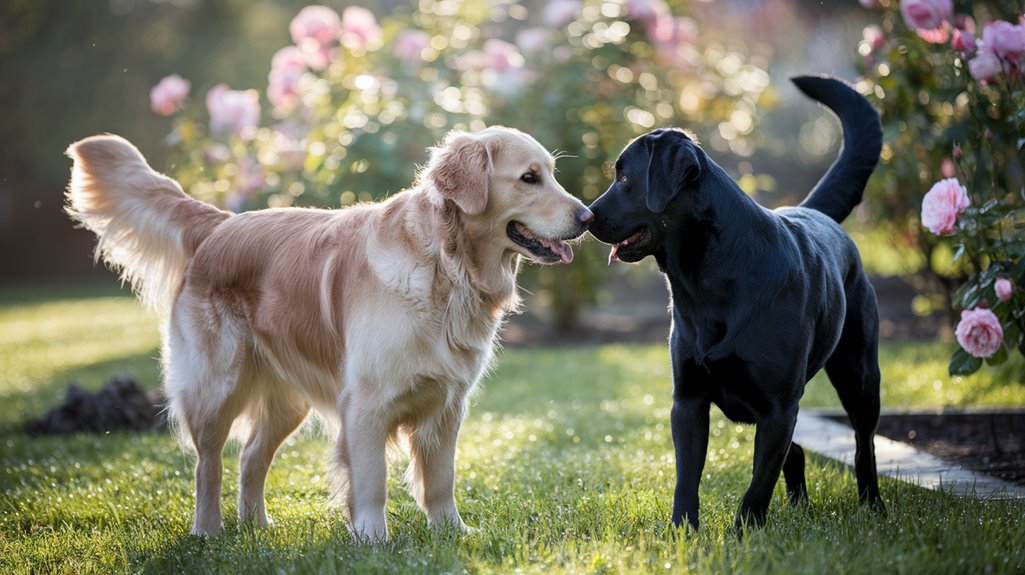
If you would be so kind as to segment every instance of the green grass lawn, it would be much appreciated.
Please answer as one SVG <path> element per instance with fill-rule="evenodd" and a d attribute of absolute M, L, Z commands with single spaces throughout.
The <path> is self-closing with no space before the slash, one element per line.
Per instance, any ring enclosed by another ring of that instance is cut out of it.
<path fill-rule="evenodd" d="M 457 498 L 465 520 L 480 530 L 468 536 L 432 533 L 399 480 L 405 462 L 400 455 L 393 458 L 388 509 L 392 542 L 366 547 L 351 543 L 340 515 L 327 507 L 329 442 L 314 433 L 300 434 L 282 447 L 268 480 L 268 509 L 276 524 L 267 530 L 254 530 L 229 519 L 225 533 L 209 541 L 188 536 L 192 504 L 192 456 L 167 435 L 142 433 L 33 439 L 17 431 L 21 422 L 60 400 L 69 380 L 95 389 L 116 373 L 130 373 L 146 386 L 158 385 L 156 322 L 126 296 L 95 294 L 85 298 L 45 292 L 25 296 L 0 293 L 0 356 L 0 573 L 346 573 L 369 572 L 424 573 L 1019 573 L 1025 571 L 1025 503 L 963 499 L 883 479 L 881 488 L 890 510 L 882 517 L 858 506 L 853 475 L 844 467 L 814 455 L 809 462 L 810 506 L 788 506 L 780 485 L 767 527 L 737 539 L 730 530 L 734 512 L 749 480 L 754 428 L 732 424 L 716 413 L 702 488 L 703 531 L 684 538 L 667 528 L 674 476 L 668 419 L 671 389 L 667 353 L 663 345 L 614 345 L 543 350 L 506 349 L 474 402 L 459 442 Z M 904 343 L 883 346 L 884 407 L 894 409 L 952 406 L 1025 405 L 1025 384 L 1009 380 L 1023 372 L 1021 361 L 999 374 L 985 371 L 968 379 L 946 376 L 950 344 Z M 224 500 L 226 517 L 235 513 L 237 449 L 228 448 Z M 827 380 L 812 381 L 803 404 L 818 407 L 839 406 Z"/>

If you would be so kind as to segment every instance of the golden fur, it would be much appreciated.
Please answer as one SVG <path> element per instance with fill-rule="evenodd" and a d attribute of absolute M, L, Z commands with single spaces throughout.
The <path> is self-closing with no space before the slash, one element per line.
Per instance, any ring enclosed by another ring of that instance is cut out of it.
<path fill-rule="evenodd" d="M 336 464 L 340 498 L 346 502 L 352 532 L 360 538 L 385 538 L 385 445 L 397 432 L 408 441 L 411 461 L 408 478 L 411 491 L 432 525 L 464 527 L 454 501 L 454 460 L 456 439 L 469 395 L 488 365 L 502 317 L 517 305 L 515 278 L 521 255 L 546 262 L 572 260 L 572 252 L 563 240 L 580 235 L 591 214 L 553 179 L 554 159 L 532 138 L 513 129 L 494 127 L 475 134 L 452 132 L 432 153 L 415 186 L 383 201 L 337 210 L 287 208 L 232 214 L 188 197 L 173 180 L 153 171 L 133 145 L 116 136 L 95 136 L 71 145 L 68 152 L 75 162 L 67 195 L 69 215 L 99 236 L 97 253 L 131 282 L 146 303 L 169 312 L 162 327 L 164 383 L 173 416 L 197 450 L 195 534 L 213 535 L 220 531 L 221 451 L 232 434 L 244 442 L 240 475 L 239 517 L 266 526 L 263 484 L 277 447 L 304 421 L 311 408 L 337 424 Z"/>

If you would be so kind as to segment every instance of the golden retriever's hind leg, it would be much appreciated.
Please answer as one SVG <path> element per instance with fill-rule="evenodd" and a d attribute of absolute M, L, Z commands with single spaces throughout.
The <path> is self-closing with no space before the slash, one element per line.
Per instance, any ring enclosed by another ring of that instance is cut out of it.
<path fill-rule="evenodd" d="M 222 452 L 229 435 L 236 414 L 229 411 L 232 405 L 228 404 L 222 406 L 207 420 L 190 419 L 186 414 L 186 422 L 191 432 L 197 453 L 197 461 L 195 469 L 195 516 L 191 533 L 195 535 L 210 536 L 217 535 L 222 527 L 222 516 L 220 504 L 222 477 Z"/>
<path fill-rule="evenodd" d="M 243 523 L 251 523 L 265 528 L 269 523 L 265 508 L 264 487 L 267 474 L 277 450 L 281 444 L 304 420 L 309 410 L 308 406 L 299 400 L 285 396 L 272 394 L 265 397 L 251 422 L 250 434 L 242 453 L 240 470 L 239 517 Z"/>
<path fill-rule="evenodd" d="M 407 476 L 407 483 L 414 498 L 427 515 L 429 525 L 436 528 L 457 528 L 464 531 L 470 530 L 463 522 L 456 506 L 454 494 L 455 478 L 454 464 L 457 438 L 463 416 L 463 408 L 459 406 L 447 410 L 434 418 L 422 422 L 414 429 L 409 438 L 411 461 Z"/>
<path fill-rule="evenodd" d="M 215 346 L 203 345 L 201 333 L 193 319 L 196 315 L 183 304 L 174 315 L 169 336 L 165 344 L 164 365 L 165 385 L 174 418 L 183 425 L 195 448 L 197 455 L 195 471 L 195 514 L 191 534 L 211 536 L 219 533 L 222 527 L 222 515 L 220 501 L 222 478 L 222 452 L 235 420 L 248 404 L 247 389 L 239 383 L 242 361 L 239 353 L 238 338 L 226 329 L 218 333 Z"/>

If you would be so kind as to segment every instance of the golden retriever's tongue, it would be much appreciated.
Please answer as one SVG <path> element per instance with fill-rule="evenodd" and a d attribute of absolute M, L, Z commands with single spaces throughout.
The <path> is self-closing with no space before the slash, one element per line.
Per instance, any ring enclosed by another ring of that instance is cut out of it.
<path fill-rule="evenodd" d="M 568 243 L 564 242 L 560 242 L 557 246 L 556 251 L 561 257 L 561 262 L 567 264 L 571 263 L 573 261 L 574 255 L 572 248 Z"/>

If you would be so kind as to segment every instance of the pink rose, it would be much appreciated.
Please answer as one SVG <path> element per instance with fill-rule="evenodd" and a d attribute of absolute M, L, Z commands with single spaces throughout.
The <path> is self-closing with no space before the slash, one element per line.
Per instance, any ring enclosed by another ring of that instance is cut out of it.
<path fill-rule="evenodd" d="M 978 46 L 974 34 L 968 31 L 960 29 L 955 29 L 951 43 L 951 47 L 956 51 L 969 58 L 976 54 Z"/>
<path fill-rule="evenodd" d="M 943 23 L 951 19 L 953 11 L 952 0 L 900 0 L 900 11 L 906 25 L 912 30 L 935 30 L 941 28 Z"/>
<path fill-rule="evenodd" d="M 997 296 L 1001 302 L 1007 303 L 1011 298 L 1013 291 L 1013 285 L 1009 278 L 1001 277 L 995 281 L 994 288 Z"/>
<path fill-rule="evenodd" d="M 484 43 L 482 50 L 486 58 L 487 67 L 495 70 L 499 72 L 504 72 L 514 68 L 521 68 L 524 64 L 524 58 L 513 44 L 497 39 L 490 39 Z"/>
<path fill-rule="evenodd" d="M 582 4 L 580 0 L 554 0 L 546 4 L 544 10 L 544 21 L 549 27 L 562 28 L 571 22 L 576 16 L 582 8 Z"/>
<path fill-rule="evenodd" d="M 884 32 L 880 26 L 873 24 L 863 28 L 863 41 L 874 51 L 885 45 L 886 39 Z"/>
<path fill-rule="evenodd" d="M 166 116 L 172 114 L 189 92 L 191 87 L 190 82 L 184 79 L 179 74 L 172 74 L 161 79 L 159 83 L 152 88 L 150 92 L 150 98 L 151 108 L 155 113 Z"/>
<path fill-rule="evenodd" d="M 987 49 L 977 51 L 979 52 L 968 63 L 968 67 L 970 75 L 977 80 L 984 82 L 997 76 L 1003 72 L 1003 65 L 999 58 L 991 51 Z"/>
<path fill-rule="evenodd" d="M 1025 27 L 1018 25 L 1017 26 L 1005 21 L 995 21 L 985 25 L 982 38 L 984 47 L 998 57 L 1009 62 L 1015 62 L 1025 51 Z"/>
<path fill-rule="evenodd" d="M 307 59 L 302 50 L 294 46 L 288 46 L 279 50 L 272 58 L 271 70 L 268 76 L 268 84 L 267 95 L 268 99 L 274 106 L 277 111 L 289 109 L 295 104 L 298 98 L 298 82 L 307 70 Z"/>
<path fill-rule="evenodd" d="M 431 38 L 429 34 L 421 30 L 403 30 L 396 38 L 394 49 L 394 54 L 402 60 L 418 62 L 423 61 L 422 51 L 429 46 Z"/>
<path fill-rule="evenodd" d="M 315 70 L 324 70 L 330 62 L 333 51 L 337 51 L 336 44 L 342 32 L 342 24 L 336 12 L 332 9 L 325 6 L 314 5 L 303 8 L 291 22 L 289 28 L 290 33 L 295 44 L 303 53 L 309 66 Z"/>
<path fill-rule="evenodd" d="M 351 49 L 367 50 L 381 40 L 382 32 L 372 12 L 365 8 L 357 6 L 349 6 L 343 11 L 341 24 L 342 30 L 342 43 Z"/>
<path fill-rule="evenodd" d="M 289 24 L 289 32 L 295 44 L 300 47 L 311 42 L 319 46 L 330 44 L 339 38 L 341 31 L 341 22 L 336 12 L 327 6 L 312 5 L 302 9 Z"/>
<path fill-rule="evenodd" d="M 935 183 L 923 198 L 921 216 L 921 224 L 937 235 L 951 234 L 955 228 L 955 223 L 960 212 L 967 208 L 970 204 L 966 189 L 956 178 L 948 178 Z"/>
<path fill-rule="evenodd" d="M 958 343 L 971 355 L 978 358 L 986 358 L 992 356 L 1003 344 L 1003 331 L 999 320 L 991 310 L 982 308 L 976 308 L 962 311 L 960 321 L 955 329 L 955 333 Z"/>
<path fill-rule="evenodd" d="M 941 162 L 941 166 L 940 171 L 944 178 L 951 178 L 955 177 L 956 171 L 956 167 L 952 159 L 948 158 L 944 158 Z"/>
<path fill-rule="evenodd" d="M 260 112 L 259 96 L 255 90 L 230 90 L 226 84 L 219 84 L 210 90 L 206 97 L 206 104 L 210 117 L 210 127 L 212 132 L 240 134 L 248 128 L 254 128 L 259 124 Z"/>

